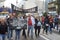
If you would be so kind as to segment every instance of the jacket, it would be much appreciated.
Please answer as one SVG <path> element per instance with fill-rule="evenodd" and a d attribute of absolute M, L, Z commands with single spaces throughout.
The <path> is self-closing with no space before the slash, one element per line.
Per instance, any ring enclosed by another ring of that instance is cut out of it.
<path fill-rule="evenodd" d="M 48 16 L 47 16 L 44 21 L 44 25 L 46 26 L 46 24 L 49 24 L 49 20 Z"/>
<path fill-rule="evenodd" d="M 0 34 L 6 34 L 4 33 L 8 32 L 8 28 L 6 27 L 8 27 L 6 23 L 3 24 L 5 25 L 0 24 Z"/>
<path fill-rule="evenodd" d="M 13 22 L 13 19 L 9 18 L 7 18 L 7 24 L 10 30 L 11 28 L 12 30 L 12 26 L 13 27 L 11 23 Z"/>

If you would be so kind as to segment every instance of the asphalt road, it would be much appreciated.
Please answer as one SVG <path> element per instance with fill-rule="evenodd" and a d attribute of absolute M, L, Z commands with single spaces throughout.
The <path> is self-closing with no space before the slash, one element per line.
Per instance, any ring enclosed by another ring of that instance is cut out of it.
<path fill-rule="evenodd" d="M 41 33 L 39 37 L 35 37 L 35 35 L 34 33 L 33 39 L 32 39 L 30 35 L 28 38 L 28 35 L 26 39 L 23 35 L 22 37 L 22 32 L 21 30 L 20 40 L 43 40 L 47 40 L 45 38 L 41 36 Z M 13 35 L 12 40 L 15 40 L 15 31 L 13 31 Z M 6 35 L 6 40 L 8 40 L 7 37 Z"/>
<path fill-rule="evenodd" d="M 27 39 L 24 38 L 24 36 L 22 36 L 22 30 L 20 36 L 20 40 L 56 40 L 60 40 L 60 34 L 58 34 L 54 32 L 51 34 L 50 35 L 49 31 L 47 36 L 45 33 L 43 35 L 42 31 L 43 32 L 41 28 L 41 31 L 40 36 L 39 37 L 35 37 L 35 33 L 33 39 L 32 39 L 30 35 L 29 37 L 27 36 Z M 13 31 L 13 38 L 12 36 L 13 40 L 15 40 L 15 31 Z M 7 38 L 6 36 L 6 40 L 9 40 Z M 27 34 L 27 30 L 26 33 Z"/>

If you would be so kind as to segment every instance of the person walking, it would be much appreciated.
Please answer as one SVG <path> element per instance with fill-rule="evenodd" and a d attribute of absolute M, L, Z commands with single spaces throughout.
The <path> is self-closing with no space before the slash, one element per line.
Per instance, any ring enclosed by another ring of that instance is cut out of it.
<path fill-rule="evenodd" d="M 44 15 L 43 17 L 42 15 L 41 19 L 43 31 L 44 34 L 45 27 L 44 23 L 45 19 Z"/>
<path fill-rule="evenodd" d="M 22 29 L 23 30 L 22 35 L 26 38 L 27 38 L 26 34 L 27 24 L 27 18 L 25 14 L 23 17 L 24 24 L 23 22 L 24 25 Z"/>
<path fill-rule="evenodd" d="M 5 21 L 4 20 L 6 19 L 2 19 L 0 23 L 0 37 L 2 37 L 2 40 L 5 40 L 6 35 L 8 31 L 7 27 L 8 29 L 8 27 Z M 1 39 L 0 38 L 0 40 L 1 40 Z"/>
<path fill-rule="evenodd" d="M 15 21 L 15 28 L 16 26 L 15 31 L 16 37 L 15 35 L 15 40 L 20 40 L 20 35 L 21 29 L 20 24 L 21 26 L 20 19 L 21 18 L 16 18 Z"/>
<path fill-rule="evenodd" d="M 8 39 L 11 40 L 13 36 L 13 27 L 12 22 L 13 24 L 13 18 L 12 14 L 9 14 L 9 18 L 6 19 L 6 20 L 8 27 Z"/>
<path fill-rule="evenodd" d="M 20 38 L 21 26 L 22 24 L 21 23 L 22 21 L 20 17 L 14 13 L 13 16 L 14 16 L 13 20 L 13 24 L 12 24 L 14 27 L 15 32 L 16 36 L 15 34 L 15 40 L 20 40 Z"/>
<path fill-rule="evenodd" d="M 57 14 L 54 20 L 54 24 L 55 22 L 54 29 L 56 27 L 58 31 L 58 27 L 59 19 Z"/>
<path fill-rule="evenodd" d="M 47 15 L 45 18 L 45 19 L 44 23 L 46 32 L 46 35 L 48 33 L 49 23 L 49 19 Z"/>
<path fill-rule="evenodd" d="M 49 17 L 49 26 L 50 24 L 49 29 L 51 30 L 49 30 L 51 35 L 52 31 L 53 25 L 53 19 L 52 15 L 50 16 Z"/>
<path fill-rule="evenodd" d="M 33 29 L 35 24 L 35 20 L 34 17 L 29 14 L 28 17 L 28 37 L 31 29 L 31 38 L 33 38 Z"/>
<path fill-rule="evenodd" d="M 40 18 L 37 19 L 36 17 L 35 22 L 35 33 L 36 37 L 39 36 L 41 27 L 41 23 Z M 38 31 L 38 35 L 37 33 Z"/>
<path fill-rule="evenodd" d="M 37 38 L 37 25 L 38 21 L 36 16 L 35 21 L 35 28 L 34 26 L 35 30 L 35 35 Z"/>

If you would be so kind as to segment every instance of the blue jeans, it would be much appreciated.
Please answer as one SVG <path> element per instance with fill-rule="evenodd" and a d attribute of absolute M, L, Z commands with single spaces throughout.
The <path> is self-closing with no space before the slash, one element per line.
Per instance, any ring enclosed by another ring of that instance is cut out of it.
<path fill-rule="evenodd" d="M 16 33 L 15 40 L 20 40 L 20 31 L 22 30 L 15 30 Z"/>
<path fill-rule="evenodd" d="M 50 25 L 48 29 L 50 33 L 52 33 L 52 29 Z"/>
<path fill-rule="evenodd" d="M 9 29 L 9 26 L 8 28 L 8 39 L 11 40 L 11 38 L 13 34 L 13 30 Z"/>
<path fill-rule="evenodd" d="M 57 29 L 58 31 L 58 24 L 55 25 L 55 26 Z"/>
<path fill-rule="evenodd" d="M 2 37 L 2 40 L 5 40 L 6 34 L 0 34 L 0 37 Z"/>
<path fill-rule="evenodd" d="M 52 33 L 52 28 L 50 26 L 50 33 Z"/>
<path fill-rule="evenodd" d="M 33 39 L 33 28 L 35 27 L 31 26 L 28 26 L 28 37 L 29 35 L 30 29 L 31 31 L 31 36 Z"/>

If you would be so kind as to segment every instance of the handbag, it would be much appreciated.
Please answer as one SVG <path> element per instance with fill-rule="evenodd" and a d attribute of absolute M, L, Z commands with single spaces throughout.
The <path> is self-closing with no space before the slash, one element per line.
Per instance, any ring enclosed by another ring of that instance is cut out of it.
<path fill-rule="evenodd" d="M 27 29 L 27 24 L 23 24 L 25 25 L 21 28 L 23 29 Z"/>
<path fill-rule="evenodd" d="M 37 26 L 41 26 L 41 23 L 40 20 L 37 24 Z"/>

